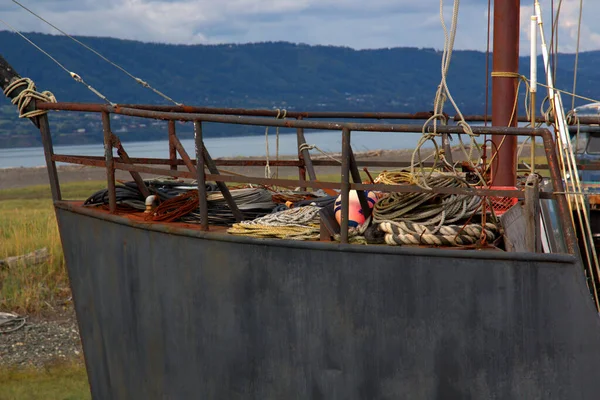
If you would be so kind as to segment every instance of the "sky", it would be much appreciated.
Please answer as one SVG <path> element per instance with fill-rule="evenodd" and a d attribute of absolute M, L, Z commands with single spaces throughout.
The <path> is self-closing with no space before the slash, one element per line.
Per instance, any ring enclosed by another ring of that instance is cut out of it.
<path fill-rule="evenodd" d="M 23 4 L 71 35 L 106 36 L 150 42 L 194 44 L 244 43 L 266 41 L 288 41 L 298 43 L 345 46 L 357 49 L 409 46 L 413 47 L 443 49 L 444 36 L 440 20 L 440 0 L 21 0 Z M 487 43 L 487 0 L 461 0 L 460 5 L 457 35 L 455 49 L 485 50 Z M 58 33 L 52 28 L 28 13 L 10 0 L 1 0 L 0 5 L 0 17 L 22 32 Z M 563 0 L 560 15 L 559 52 L 575 52 L 580 0 Z M 600 24 L 594 22 L 600 12 L 600 0 L 584 0 L 580 47 L 581 51 L 600 50 Z M 521 10 L 521 54 L 529 52 L 529 24 L 533 0 L 523 0 Z M 549 38 L 551 0 L 541 0 L 547 30 L 545 37 Z M 445 16 L 449 26 L 453 0 L 443 0 Z M 0 22 L 0 30 L 9 29 Z M 554 0 L 555 7 L 560 0 Z"/>

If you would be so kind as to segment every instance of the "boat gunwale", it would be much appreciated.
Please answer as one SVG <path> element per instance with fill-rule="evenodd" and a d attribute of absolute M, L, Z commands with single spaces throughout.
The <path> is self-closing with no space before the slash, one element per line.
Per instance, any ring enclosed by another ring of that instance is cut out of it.
<path fill-rule="evenodd" d="M 490 251 L 486 252 L 473 249 L 467 250 L 435 248 L 409 247 L 405 246 L 355 245 L 330 242 L 310 241 L 300 241 L 228 235 L 222 232 L 198 230 L 164 223 L 153 223 L 137 221 L 133 219 L 88 208 L 81 206 L 78 201 L 54 201 L 54 207 L 58 209 L 138 229 L 147 230 L 189 237 L 248 245 L 263 244 L 261 245 L 304 249 L 314 251 L 334 251 L 360 253 L 366 253 L 414 256 L 425 257 L 462 258 L 488 260 L 518 261 L 544 262 L 549 264 L 543 267 L 570 265 L 569 267 L 578 265 L 578 260 L 576 256 L 565 253 L 554 253 L 550 254 L 542 253 L 512 252 Z"/>

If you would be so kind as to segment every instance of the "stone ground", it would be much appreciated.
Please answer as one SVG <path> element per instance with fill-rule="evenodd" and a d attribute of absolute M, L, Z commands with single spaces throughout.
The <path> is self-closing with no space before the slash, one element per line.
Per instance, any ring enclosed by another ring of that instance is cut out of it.
<path fill-rule="evenodd" d="M 82 357 L 82 350 L 74 311 L 71 304 L 64 309 L 41 316 L 27 317 L 25 325 L 16 331 L 8 333 L 0 333 L 0 368 L 8 366 L 19 367 L 42 367 L 51 363 Z M 0 332 L 4 329 L 0 325 Z"/>

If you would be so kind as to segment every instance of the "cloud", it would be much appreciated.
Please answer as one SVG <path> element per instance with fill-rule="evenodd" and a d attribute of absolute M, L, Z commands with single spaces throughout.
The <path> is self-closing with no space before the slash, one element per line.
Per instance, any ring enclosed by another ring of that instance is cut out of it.
<path fill-rule="evenodd" d="M 444 38 L 439 17 L 439 0 L 368 0 L 255 0 L 67 0 L 25 0 L 24 4 L 70 34 L 93 36 L 106 36 L 145 41 L 185 44 L 212 43 L 239 43 L 261 41 L 288 41 L 312 44 L 341 45 L 356 48 L 373 48 L 405 46 L 443 48 Z M 455 48 L 484 50 L 486 46 L 487 16 L 487 0 L 462 0 Z M 563 0 L 560 22 L 560 45 L 562 51 L 575 51 L 579 0 Z M 24 32 L 30 31 L 57 33 L 13 3 L 5 2 L 0 7 L 0 17 Z M 585 50 L 600 49 L 600 29 L 593 19 L 600 11 L 600 2 L 587 2 L 582 24 L 581 48 Z M 530 5 L 521 9 L 522 42 L 521 49 L 528 49 Z M 444 12 L 448 26 L 452 8 L 452 1 L 444 0 Z M 549 38 L 550 12 L 545 9 L 547 34 Z"/>

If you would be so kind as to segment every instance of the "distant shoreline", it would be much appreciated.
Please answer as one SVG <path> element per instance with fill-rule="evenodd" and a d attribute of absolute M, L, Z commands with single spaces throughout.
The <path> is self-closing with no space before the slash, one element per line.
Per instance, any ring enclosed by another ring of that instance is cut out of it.
<path fill-rule="evenodd" d="M 45 165 L 36 167 L 16 167 L 0 169 L 0 190 L 18 188 L 39 185 L 45 185 L 49 184 L 47 171 Z M 74 165 L 57 166 L 60 183 L 85 181 L 106 180 L 105 168 Z M 362 160 L 367 159 L 381 161 L 409 161 L 413 150 L 378 150 L 356 153 L 356 158 Z M 223 174 L 229 171 L 249 176 L 264 176 L 264 167 L 222 167 Z M 296 177 L 299 170 L 295 167 L 279 167 L 279 176 L 284 177 Z M 317 173 L 326 174 L 340 173 L 340 166 L 316 167 Z M 116 180 L 131 181 L 131 175 L 126 171 L 116 171 Z M 331 157 L 338 158 L 339 154 L 331 153 Z M 324 159 L 324 156 L 317 156 L 313 159 Z M 261 157 L 243 157 L 247 159 L 255 159 Z M 286 156 L 281 159 L 290 159 L 294 156 Z M 141 175 L 145 177 L 151 177 L 151 175 Z M 276 167 L 271 167 L 273 173 Z M 186 167 L 180 166 L 182 170 Z"/>

